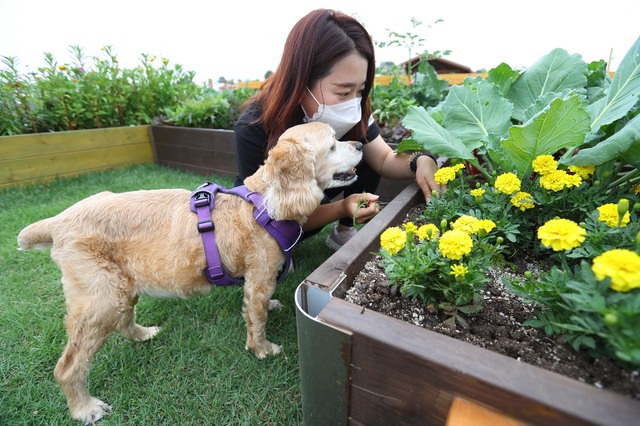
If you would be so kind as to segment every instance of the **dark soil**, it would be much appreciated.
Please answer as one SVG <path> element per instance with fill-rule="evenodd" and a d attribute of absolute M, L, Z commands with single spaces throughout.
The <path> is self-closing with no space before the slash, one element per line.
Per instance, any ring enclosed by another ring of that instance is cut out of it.
<path fill-rule="evenodd" d="M 519 275 L 526 269 L 537 273 L 535 263 L 522 262 L 512 270 L 500 268 L 490 269 L 487 273 L 489 280 L 483 294 L 485 305 L 479 313 L 466 315 L 469 326 L 465 328 L 458 324 L 453 328 L 443 322 L 449 317 L 441 311 L 436 313 L 419 300 L 402 297 L 396 286 L 388 286 L 389 280 L 379 263 L 380 258 L 374 258 L 366 264 L 345 296 L 347 301 L 418 326 L 423 327 L 530 364 L 636 399 L 640 399 L 640 369 L 632 369 L 613 360 L 601 358 L 595 360 L 583 351 L 577 352 L 560 338 L 547 336 L 543 330 L 521 325 L 527 320 L 535 318 L 534 307 L 521 301 L 518 297 L 506 290 L 500 278 L 506 274 Z"/>

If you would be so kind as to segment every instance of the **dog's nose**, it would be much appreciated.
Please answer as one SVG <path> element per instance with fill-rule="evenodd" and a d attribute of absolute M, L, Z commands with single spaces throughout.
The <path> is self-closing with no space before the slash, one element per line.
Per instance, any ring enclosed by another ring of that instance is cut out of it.
<path fill-rule="evenodd" d="M 355 145 L 355 149 L 358 151 L 362 151 L 363 147 L 363 144 L 361 142 L 357 142 Z"/>

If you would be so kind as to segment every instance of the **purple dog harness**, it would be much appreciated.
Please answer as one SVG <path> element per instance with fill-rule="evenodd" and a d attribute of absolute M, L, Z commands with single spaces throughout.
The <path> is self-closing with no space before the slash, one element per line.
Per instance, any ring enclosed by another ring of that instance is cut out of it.
<path fill-rule="evenodd" d="M 191 211 L 195 212 L 198 217 L 197 229 L 201 235 L 207 261 L 207 266 L 204 270 L 205 275 L 210 282 L 218 286 L 226 286 L 244 283 L 243 279 L 230 277 L 223 270 L 215 237 L 214 226 L 211 215 L 211 211 L 214 207 L 216 192 L 231 194 L 241 197 L 255 206 L 254 215 L 255 220 L 275 239 L 285 254 L 285 265 L 278 277 L 278 284 L 287 275 L 291 262 L 291 250 L 299 240 L 302 235 L 302 227 L 294 221 L 286 220 L 275 220 L 270 217 L 262 202 L 261 194 L 250 191 L 244 185 L 228 189 L 207 181 L 192 192 L 190 202 Z"/>

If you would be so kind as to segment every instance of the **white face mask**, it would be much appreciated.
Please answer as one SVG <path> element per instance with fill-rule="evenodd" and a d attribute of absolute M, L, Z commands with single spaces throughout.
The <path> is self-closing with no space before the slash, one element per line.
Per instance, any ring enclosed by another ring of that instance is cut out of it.
<path fill-rule="evenodd" d="M 329 105 L 321 104 L 315 97 L 307 87 L 308 91 L 318 105 L 318 110 L 312 117 L 308 117 L 307 112 L 303 110 L 305 113 L 305 122 L 312 122 L 316 121 L 328 124 L 333 128 L 336 133 L 336 138 L 339 139 L 343 136 L 359 122 L 362 118 L 361 103 L 362 98 L 358 97 L 335 105 Z"/>

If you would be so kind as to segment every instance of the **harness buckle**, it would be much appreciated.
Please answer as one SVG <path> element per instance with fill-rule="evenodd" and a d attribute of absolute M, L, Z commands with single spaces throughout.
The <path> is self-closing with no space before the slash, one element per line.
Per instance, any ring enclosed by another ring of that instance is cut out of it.
<path fill-rule="evenodd" d="M 205 220 L 197 222 L 197 229 L 199 233 L 209 232 L 214 230 L 214 224 L 213 222 L 210 218 L 209 220 Z"/>
<path fill-rule="evenodd" d="M 209 267 L 205 268 L 205 274 L 209 280 L 218 280 L 224 277 L 225 275 L 223 268 L 219 265 L 211 267 Z"/>
<path fill-rule="evenodd" d="M 194 198 L 194 206 L 197 207 L 202 207 L 206 205 L 210 205 L 211 204 L 212 196 L 211 192 L 204 190 L 200 190 L 193 193 L 192 198 Z"/>

